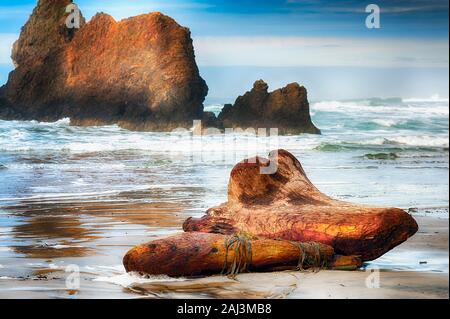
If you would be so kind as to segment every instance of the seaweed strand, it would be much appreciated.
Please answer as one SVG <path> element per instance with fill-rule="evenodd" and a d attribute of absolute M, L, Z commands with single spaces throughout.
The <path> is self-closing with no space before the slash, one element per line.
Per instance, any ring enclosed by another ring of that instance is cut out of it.
<path fill-rule="evenodd" d="M 302 242 L 290 241 L 291 244 L 295 246 L 299 249 L 299 259 L 297 267 L 297 270 L 301 271 L 305 271 L 307 269 L 312 269 L 315 273 L 327 267 L 327 259 L 322 260 L 320 252 L 320 244 L 315 242 Z M 314 254 L 312 255 L 307 254 L 308 251 L 314 251 Z"/>
<path fill-rule="evenodd" d="M 239 233 L 225 239 L 225 247 L 226 249 L 224 265 L 221 273 L 226 275 L 230 278 L 235 278 L 239 273 L 248 272 L 250 266 L 252 262 L 252 246 L 251 241 L 253 238 L 246 234 Z M 229 252 L 231 249 L 234 251 L 234 255 L 230 265 L 228 260 L 229 258 Z"/>

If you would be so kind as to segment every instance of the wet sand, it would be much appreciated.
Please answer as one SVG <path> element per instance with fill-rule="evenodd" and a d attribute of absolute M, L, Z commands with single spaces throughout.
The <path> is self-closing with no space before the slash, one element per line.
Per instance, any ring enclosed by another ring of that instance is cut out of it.
<path fill-rule="evenodd" d="M 127 131 L 116 126 L 94 127 L 72 127 L 68 118 L 50 124 L 31 121 L 0 121 L 0 298 L 250 298 L 263 297 L 272 298 L 349 297 L 354 298 L 391 297 L 437 297 L 448 294 L 448 193 L 449 189 L 448 102 L 431 100 L 416 101 L 364 100 L 357 101 L 319 101 L 311 104 L 313 121 L 322 129 L 323 135 L 299 135 L 258 137 L 248 134 L 236 134 L 199 136 Z M 408 209 L 413 207 L 421 227 L 420 232 L 406 243 L 365 267 L 381 269 L 380 289 L 365 289 L 366 270 L 344 273 L 323 271 L 317 274 L 292 272 L 240 275 L 236 281 L 215 277 L 192 280 L 175 280 L 167 278 L 143 278 L 125 274 L 121 258 L 133 246 L 181 231 L 181 225 L 186 218 L 202 216 L 207 209 L 227 200 L 227 187 L 230 171 L 237 162 L 257 154 L 263 156 L 280 147 L 290 151 L 300 160 L 310 180 L 324 193 L 334 198 L 359 204 Z M 69 265 L 79 267 L 80 287 L 70 287 L 65 283 L 71 274 Z M 217 105 L 207 110 L 219 112 L 222 107 Z"/>
<path fill-rule="evenodd" d="M 380 273 L 380 284 L 378 288 L 365 285 L 371 272 L 359 271 L 352 272 L 338 271 L 322 271 L 318 273 L 303 273 L 293 272 L 250 274 L 240 275 L 236 280 L 220 277 L 213 277 L 185 282 L 140 284 L 131 286 L 130 290 L 151 298 L 193 298 L 202 289 L 203 297 L 210 298 L 232 299 L 236 298 L 243 299 L 273 298 L 280 299 L 407 299 L 415 298 L 448 299 L 448 274 L 419 273 L 415 272 L 396 272 L 384 271 Z"/>
<path fill-rule="evenodd" d="M 448 218 L 416 216 L 421 229 L 414 237 L 376 261 L 366 265 L 366 269 L 358 271 L 322 271 L 315 273 L 286 272 L 241 274 L 234 280 L 221 276 L 193 279 L 176 279 L 165 277 L 147 278 L 126 274 L 120 262 L 123 255 L 132 245 L 152 239 L 144 228 L 127 226 L 126 236 L 122 236 L 122 231 L 110 233 L 110 236 L 87 239 L 81 244 L 85 249 L 75 247 L 58 250 L 47 248 L 42 256 L 34 250 L 21 252 L 28 254 L 18 260 L 32 270 L 29 274 L 15 268 L 18 258 L 3 259 L 0 269 L 0 298 L 178 298 L 183 299 L 216 298 L 238 299 L 247 298 L 286 298 L 297 299 L 320 298 L 448 298 L 448 252 Z M 67 286 L 68 274 L 65 267 L 70 264 L 77 264 L 80 269 L 80 284 L 77 290 Z M 91 234 L 89 225 L 85 221 L 81 223 L 87 229 L 82 234 Z M 76 231 L 71 234 L 76 237 L 80 233 Z"/>
<path fill-rule="evenodd" d="M 277 273 L 245 274 L 239 275 L 236 281 L 221 277 L 214 277 L 198 280 L 183 282 L 148 284 L 138 284 L 131 287 L 133 291 L 149 296 L 174 297 L 179 293 L 189 296 L 203 286 L 210 287 L 212 291 L 206 291 L 211 298 L 260 298 L 321 299 L 325 298 L 348 299 L 405 299 L 416 298 L 449 299 L 448 255 L 449 251 L 449 227 L 448 220 L 432 217 L 416 217 L 421 229 L 414 237 L 385 256 L 384 260 L 394 259 L 398 256 L 409 255 L 408 260 L 403 260 L 404 263 L 408 262 L 411 268 L 416 264 L 415 271 L 402 269 L 402 263 L 393 263 L 393 269 L 385 268 L 375 269 L 379 262 L 368 265 L 367 269 L 358 271 L 321 271 L 317 273 L 281 272 Z"/>

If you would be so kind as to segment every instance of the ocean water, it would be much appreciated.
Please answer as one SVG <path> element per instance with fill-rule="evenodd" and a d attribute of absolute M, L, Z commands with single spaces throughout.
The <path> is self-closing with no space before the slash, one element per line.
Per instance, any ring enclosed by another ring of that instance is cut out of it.
<path fill-rule="evenodd" d="M 152 239 L 179 232 L 186 217 L 202 215 L 207 208 L 225 201 L 229 171 L 237 161 L 257 154 L 265 156 L 271 149 L 283 148 L 297 156 L 312 181 L 322 191 L 334 197 L 352 202 L 397 207 L 442 219 L 448 224 L 449 180 L 449 100 L 436 97 L 430 99 L 377 99 L 315 102 L 311 104 L 312 120 L 322 131 L 323 135 L 265 136 L 246 133 L 199 135 L 188 132 L 174 134 L 131 132 L 115 126 L 97 127 L 70 127 L 68 118 L 52 123 L 10 121 L 0 121 L 0 296 L 32 297 L 135 297 L 134 293 L 121 287 L 129 280 L 121 264 L 122 257 L 129 248 Z M 398 270 L 414 268 L 405 259 L 393 254 L 381 260 L 380 266 Z M 74 268 L 81 272 L 81 287 L 68 288 L 67 277 Z M 209 105 L 206 110 L 219 112 L 222 105 Z M 443 271 L 438 269 L 428 266 L 427 271 Z"/>

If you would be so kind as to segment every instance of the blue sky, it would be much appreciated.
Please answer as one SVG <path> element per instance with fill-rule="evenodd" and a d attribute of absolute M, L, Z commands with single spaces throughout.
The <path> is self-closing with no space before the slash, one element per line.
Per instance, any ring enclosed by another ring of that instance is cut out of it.
<path fill-rule="evenodd" d="M 342 97 L 359 97 L 363 92 L 352 91 L 352 85 L 363 81 L 370 82 L 374 90 L 364 93 L 376 96 L 388 95 L 437 94 L 448 96 L 448 76 L 445 71 L 448 67 L 448 0 L 340 0 L 231 0 L 227 1 L 209 0 L 98 0 L 77 0 L 77 4 L 88 19 L 98 11 L 109 13 L 117 19 L 152 11 L 160 11 L 173 17 L 181 24 L 191 29 L 196 50 L 197 60 L 203 75 L 210 84 L 212 97 L 222 97 L 241 93 L 250 87 L 253 77 L 264 76 L 271 86 L 283 85 L 287 81 L 295 80 L 306 83 L 316 83 L 311 80 L 321 76 L 331 76 L 336 83 L 343 79 L 341 73 L 329 71 L 345 68 L 355 71 L 353 82 L 351 74 L 344 75 L 349 86 L 340 90 Z M 0 0 L 0 82 L 5 82 L 7 73 L 11 68 L 9 53 L 11 44 L 18 35 L 36 2 L 31 0 L 14 1 Z M 379 72 L 385 72 L 386 80 L 404 73 L 406 78 L 396 80 L 412 82 L 408 77 L 414 74 L 426 74 L 427 78 L 419 79 L 430 91 L 416 93 L 416 84 L 409 89 L 401 84 L 398 91 L 380 80 Z M 381 29 L 367 29 L 365 25 L 365 6 L 375 2 L 381 9 Z M 226 69 L 241 67 L 247 71 L 242 81 L 234 79 L 234 89 L 225 90 L 219 86 L 221 82 L 230 80 Z M 309 91 L 322 92 L 316 98 L 340 98 L 332 87 L 322 88 Z M 299 70 L 298 79 L 293 74 L 293 70 Z"/>
<path fill-rule="evenodd" d="M 403 36 L 415 38 L 422 37 L 431 37 L 440 38 L 448 36 L 448 0 L 371 0 L 367 1 L 355 0 L 223 0 L 135 0 L 131 1 L 123 0 L 78 0 L 77 2 L 85 16 L 89 18 L 98 11 L 103 11 L 111 14 L 118 19 L 145 12 L 158 11 L 171 15 L 181 23 L 190 27 L 194 35 L 268 35 L 325 36 L 394 37 Z M 34 0 L 0 0 L 0 33 L 17 33 L 36 3 Z M 371 3 L 379 5 L 382 10 L 382 30 L 369 34 L 364 26 L 365 6 Z"/>

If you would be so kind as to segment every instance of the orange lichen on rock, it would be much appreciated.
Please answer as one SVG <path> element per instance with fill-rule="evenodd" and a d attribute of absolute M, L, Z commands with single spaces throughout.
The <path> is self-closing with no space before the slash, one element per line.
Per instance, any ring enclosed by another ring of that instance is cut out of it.
<path fill-rule="evenodd" d="M 332 199 L 318 190 L 307 177 L 299 161 L 291 154 L 284 150 L 271 152 L 269 160 L 260 158 L 244 161 L 236 165 L 231 173 L 228 189 L 228 202 L 217 207 L 209 209 L 205 217 L 188 219 L 184 224 L 184 231 L 230 234 L 242 232 L 265 238 L 280 239 L 303 242 L 310 241 L 318 242 L 332 246 L 339 255 L 358 255 L 364 261 L 374 260 L 405 241 L 417 232 L 418 226 L 413 217 L 401 209 L 364 206 Z M 273 174 L 261 174 L 261 170 L 275 163 L 278 167 Z"/>
<path fill-rule="evenodd" d="M 39 0 L 37 5 L 13 47 L 12 56 L 15 68 L 10 74 L 6 85 L 0 87 L 0 118 L 8 120 L 28 120 L 53 121 L 63 118 L 71 118 L 71 124 L 83 126 L 115 124 L 130 130 L 159 131 L 169 131 L 180 128 L 192 128 L 194 120 L 201 120 L 205 129 L 214 128 L 221 130 L 228 128 L 244 129 L 278 127 L 280 133 L 321 133 L 312 123 L 306 89 L 295 82 L 269 93 L 265 81 L 257 81 L 253 89 L 237 99 L 234 106 L 226 105 L 218 118 L 213 112 L 204 112 L 203 103 L 208 92 L 208 87 L 200 75 L 195 59 L 193 43 L 189 29 L 181 26 L 173 19 L 158 12 L 148 13 L 117 21 L 108 14 L 98 13 L 88 23 L 81 15 L 79 28 L 68 27 L 66 21 L 70 15 L 66 8 L 72 5 L 72 0 Z"/>
<path fill-rule="evenodd" d="M 136 130 L 169 130 L 179 127 L 192 127 L 192 121 L 203 117 L 203 103 L 209 89 L 199 73 L 189 29 L 182 27 L 169 17 L 157 12 L 116 21 L 108 14 L 98 13 L 87 23 L 81 15 L 80 29 L 68 28 L 65 23 L 68 16 L 66 9 L 72 0 L 40 0 L 23 29 L 18 40 L 14 45 L 12 57 L 17 67 L 10 74 L 7 84 L 0 89 L 0 117 L 8 119 L 31 119 L 51 121 L 68 116 L 75 125 L 95 125 L 116 123 L 123 127 Z"/>

